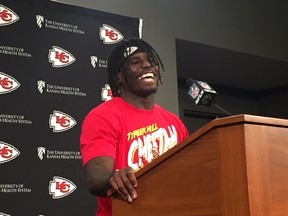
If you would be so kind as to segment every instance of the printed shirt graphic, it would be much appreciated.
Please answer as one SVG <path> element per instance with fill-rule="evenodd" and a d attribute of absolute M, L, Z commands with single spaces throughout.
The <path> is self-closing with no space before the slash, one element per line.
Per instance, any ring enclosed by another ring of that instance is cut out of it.
<path fill-rule="evenodd" d="M 161 155 L 165 152 L 173 147 L 178 143 L 177 138 L 177 133 L 176 129 L 174 125 L 170 125 L 165 128 L 158 127 L 158 123 L 153 123 L 153 124 L 131 131 L 127 133 L 127 142 L 129 143 L 131 142 L 128 153 L 128 165 L 132 167 L 136 171 L 152 161 L 155 157 L 156 158 Z"/>
<path fill-rule="evenodd" d="M 173 114 L 156 105 L 153 110 L 140 110 L 126 103 L 121 98 L 117 97 L 102 104 L 90 112 L 86 118 L 82 126 L 83 130 L 81 137 L 81 149 L 83 156 L 83 163 L 85 164 L 91 159 L 97 156 L 112 156 L 115 160 L 115 169 L 121 169 L 128 165 L 132 167 L 136 170 L 143 167 L 157 157 L 165 152 L 187 137 L 188 133 L 182 122 Z M 116 155 L 123 155 L 123 157 L 116 157 Z"/>
<path fill-rule="evenodd" d="M 98 156 L 109 156 L 115 158 L 115 164 L 114 169 L 121 169 L 129 165 L 136 171 L 143 167 L 154 159 L 173 147 L 188 136 L 188 131 L 178 117 L 157 105 L 151 110 L 140 110 L 128 104 L 118 97 L 115 97 L 108 101 L 103 103 L 90 112 L 85 119 L 82 126 L 81 143 L 81 152 L 84 165 L 90 160 Z M 104 198 L 98 198 L 99 211 L 101 211 L 101 206 L 107 209 L 107 205 L 110 205 L 108 200 Z M 97 214 L 102 215 L 100 212 Z"/>

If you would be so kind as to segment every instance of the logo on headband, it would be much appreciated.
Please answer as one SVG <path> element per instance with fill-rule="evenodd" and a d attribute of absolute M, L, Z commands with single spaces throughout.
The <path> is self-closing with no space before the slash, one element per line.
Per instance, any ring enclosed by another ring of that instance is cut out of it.
<path fill-rule="evenodd" d="M 138 47 L 133 46 L 131 47 L 126 48 L 126 50 L 124 52 L 124 56 L 125 58 L 133 54 L 138 48 Z"/>

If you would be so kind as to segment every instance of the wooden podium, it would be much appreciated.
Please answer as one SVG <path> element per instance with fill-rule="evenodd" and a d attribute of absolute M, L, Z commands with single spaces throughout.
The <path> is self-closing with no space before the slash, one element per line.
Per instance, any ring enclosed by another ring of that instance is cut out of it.
<path fill-rule="evenodd" d="M 288 120 L 247 115 L 237 115 L 213 120 L 191 135 L 185 140 L 158 158 L 136 173 L 139 185 L 137 189 L 138 197 L 131 205 L 112 196 L 112 206 L 113 216 L 216 216 L 288 216 Z"/>

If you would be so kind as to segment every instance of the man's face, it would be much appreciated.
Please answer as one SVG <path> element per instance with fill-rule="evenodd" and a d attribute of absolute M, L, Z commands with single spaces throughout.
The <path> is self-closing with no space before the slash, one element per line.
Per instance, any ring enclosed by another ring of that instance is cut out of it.
<path fill-rule="evenodd" d="M 151 95 L 155 93 L 157 89 L 159 78 L 158 80 L 159 67 L 153 64 L 145 52 L 139 52 L 128 57 L 124 70 L 123 70 L 122 83 L 123 90 L 142 97 L 146 97 Z"/>

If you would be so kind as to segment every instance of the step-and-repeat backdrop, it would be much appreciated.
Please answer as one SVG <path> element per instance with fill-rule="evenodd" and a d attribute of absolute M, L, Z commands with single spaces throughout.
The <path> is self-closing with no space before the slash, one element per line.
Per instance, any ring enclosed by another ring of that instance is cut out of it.
<path fill-rule="evenodd" d="M 132 18 L 45 0 L 0 0 L 0 7 L 0 216 L 63 216 L 94 215 L 96 206 L 96 199 L 88 192 L 79 149 L 79 140 L 82 121 L 88 111 L 104 101 L 111 99 L 111 92 L 107 80 L 107 59 L 112 48 L 124 38 L 133 37 L 141 37 L 142 20 L 138 18 Z"/>

